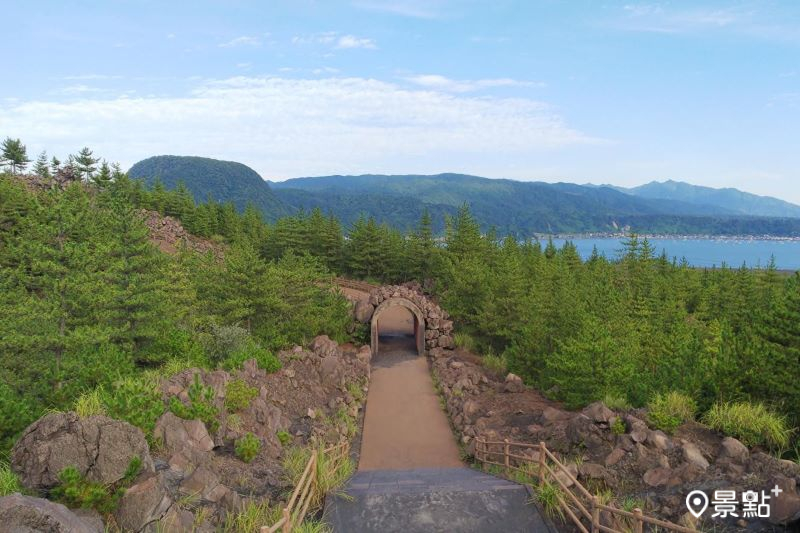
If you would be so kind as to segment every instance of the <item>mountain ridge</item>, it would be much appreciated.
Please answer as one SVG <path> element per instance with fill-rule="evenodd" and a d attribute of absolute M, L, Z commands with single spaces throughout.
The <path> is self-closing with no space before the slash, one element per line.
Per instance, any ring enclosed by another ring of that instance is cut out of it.
<path fill-rule="evenodd" d="M 182 181 L 197 200 L 203 201 L 209 194 L 218 201 L 232 201 L 240 211 L 250 202 L 263 211 L 267 220 L 274 220 L 284 215 L 320 208 L 324 213 L 334 215 L 347 227 L 363 215 L 403 230 L 413 229 L 426 209 L 432 214 L 434 230 L 439 234 L 444 230 L 446 217 L 454 215 L 462 205 L 468 205 L 484 231 L 494 228 L 498 234 L 524 238 L 540 234 L 569 233 L 603 233 L 634 231 L 638 233 L 800 236 L 800 218 L 775 218 L 746 215 L 713 203 L 647 197 L 647 191 L 634 193 L 611 186 L 591 186 L 568 183 L 527 182 L 508 179 L 493 179 L 459 173 L 387 175 L 382 174 L 338 175 L 293 178 L 285 181 L 266 181 L 254 170 L 242 164 L 204 158 L 177 156 L 157 156 L 139 162 L 131 168 L 130 175 L 152 185 L 158 177 L 167 188 L 173 188 Z"/>
<path fill-rule="evenodd" d="M 611 186 L 618 190 L 636 196 L 653 199 L 676 199 L 699 206 L 706 205 L 724 205 L 734 213 L 738 214 L 756 216 L 800 217 L 800 206 L 778 198 L 746 192 L 732 187 L 716 188 L 691 184 L 687 182 L 669 179 L 664 181 L 658 181 L 654 180 L 638 186 L 628 188 Z"/>

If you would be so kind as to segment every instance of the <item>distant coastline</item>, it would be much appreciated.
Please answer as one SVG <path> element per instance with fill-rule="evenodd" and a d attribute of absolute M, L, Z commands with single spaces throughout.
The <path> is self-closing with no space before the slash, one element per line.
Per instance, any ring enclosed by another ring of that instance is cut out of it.
<path fill-rule="evenodd" d="M 739 235 L 688 234 L 669 234 L 647 233 L 635 233 L 639 239 L 676 240 L 700 240 L 723 241 L 788 241 L 795 242 L 800 241 L 800 236 L 756 235 L 747 234 Z M 531 236 L 540 241 L 546 241 L 551 238 L 558 240 L 589 239 L 611 239 L 620 240 L 628 238 L 632 233 L 626 232 L 585 232 L 583 233 L 536 233 Z"/>

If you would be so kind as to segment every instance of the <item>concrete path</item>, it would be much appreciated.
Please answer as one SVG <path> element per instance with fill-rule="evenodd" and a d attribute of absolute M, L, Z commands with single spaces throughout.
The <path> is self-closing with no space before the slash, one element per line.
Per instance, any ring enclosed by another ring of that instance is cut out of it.
<path fill-rule="evenodd" d="M 402 316 L 386 323 L 394 325 L 388 336 L 381 335 L 379 354 L 373 358 L 358 470 L 339 495 L 329 495 L 325 502 L 324 517 L 335 533 L 419 533 L 437 532 L 480 533 L 552 532 L 524 486 L 465 467 L 459 457 L 459 450 L 446 417 L 439 404 L 426 358 L 416 354 L 413 337 L 403 336 L 409 329 Z"/>
<path fill-rule="evenodd" d="M 369 389 L 367 399 L 358 471 L 409 469 L 431 467 L 463 467 L 459 457 L 459 450 L 445 414 L 441 408 L 434 387 L 426 358 L 417 355 L 413 345 L 413 338 L 381 336 L 379 355 L 373 358 Z"/>
<path fill-rule="evenodd" d="M 547 522 L 543 520 L 537 508 L 530 501 L 530 495 L 525 487 L 466 467 L 462 468 L 359 471 L 349 482 L 342 494 L 327 497 L 324 516 L 335 532 L 360 533 L 382 533 L 397 532 L 410 533 L 437 532 L 482 533 L 552 532 Z"/>

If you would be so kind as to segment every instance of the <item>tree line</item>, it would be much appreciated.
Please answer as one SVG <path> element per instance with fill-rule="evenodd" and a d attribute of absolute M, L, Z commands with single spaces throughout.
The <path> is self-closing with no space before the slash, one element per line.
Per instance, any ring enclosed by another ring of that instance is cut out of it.
<path fill-rule="evenodd" d="M 0 174 L 0 413 L 0 455 L 11 446 L 19 432 L 48 409 L 68 409 L 81 393 L 101 386 L 110 391 L 119 383 L 152 369 L 194 366 L 234 368 L 253 357 L 265 368 L 276 370 L 275 351 L 324 333 L 343 342 L 349 338 L 350 313 L 346 299 L 331 290 L 331 277 L 323 262 L 311 256 L 285 253 L 275 260 L 266 259 L 247 237 L 231 238 L 223 254 L 197 254 L 185 250 L 172 257 L 153 246 L 131 183 L 122 175 L 103 183 L 89 176 L 60 187 L 36 189 L 12 174 Z"/>
<path fill-rule="evenodd" d="M 249 208 L 239 215 L 232 206 L 211 202 L 193 207 L 183 188 L 168 192 L 157 184 L 150 191 L 132 183 L 143 206 L 182 218 L 193 231 L 216 233 L 229 240 L 250 242 L 263 259 L 276 260 L 288 253 L 314 255 L 332 272 L 387 284 L 417 279 L 438 298 L 457 322 L 458 330 L 473 337 L 479 352 L 501 356 L 510 370 L 522 376 L 530 384 L 575 408 L 610 396 L 641 407 L 658 394 L 677 390 L 694 398 L 701 411 L 720 401 L 761 400 L 798 423 L 800 396 L 800 272 L 788 276 L 777 271 L 773 261 L 759 270 L 747 267 L 693 268 L 684 260 L 669 257 L 633 234 L 623 242 L 616 257 L 606 257 L 596 252 L 584 261 L 569 241 L 558 249 L 552 242 L 524 241 L 484 232 L 466 205 L 446 220 L 443 238 L 433 236 L 431 215 L 425 211 L 414 231 L 404 233 L 364 216 L 345 229 L 336 218 L 317 209 L 281 219 L 274 224 L 259 223 L 259 213 Z"/>
<path fill-rule="evenodd" d="M 800 398 L 800 274 L 782 275 L 772 263 L 762 269 L 728 266 L 703 270 L 657 252 L 647 240 L 631 235 L 611 259 L 596 252 L 584 261 L 573 245 L 517 239 L 483 231 L 466 205 L 445 220 L 444 237 L 434 236 L 431 213 L 424 212 L 415 230 L 405 233 L 362 216 L 349 227 L 318 209 L 267 223 L 252 205 L 239 213 L 232 204 L 213 200 L 196 204 L 184 186 L 168 191 L 157 180 L 150 189 L 120 173 L 90 189 L 78 184 L 64 192 L 32 196 L 6 178 L 0 191 L 0 265 L 4 270 L 0 349 L 10 354 L 5 395 L 38 406 L 59 405 L 72 389 L 109 378 L 105 373 L 157 364 L 176 356 L 208 357 L 207 343 L 197 341 L 219 324 L 236 325 L 249 331 L 260 344 L 273 349 L 322 331 L 343 338 L 348 320 L 346 306 L 316 284 L 332 273 L 385 283 L 419 280 L 452 315 L 461 334 L 471 336 L 478 352 L 500 358 L 509 369 L 551 397 L 575 408 L 611 396 L 638 408 L 660 393 L 678 391 L 692 397 L 703 412 L 719 401 L 762 401 L 798 422 Z M 178 218 L 190 232 L 229 245 L 223 262 L 186 253 L 170 259 L 154 251 L 135 212 L 142 207 Z M 86 365 L 90 358 L 105 358 L 106 363 Z"/>

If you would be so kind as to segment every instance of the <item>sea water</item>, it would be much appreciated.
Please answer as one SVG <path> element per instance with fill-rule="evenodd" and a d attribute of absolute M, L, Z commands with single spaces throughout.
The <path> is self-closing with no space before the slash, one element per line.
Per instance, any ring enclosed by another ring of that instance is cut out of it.
<path fill-rule="evenodd" d="M 748 267 L 762 268 L 768 265 L 772 256 L 778 270 L 800 270 L 800 240 L 743 239 L 727 238 L 677 238 L 648 238 L 658 257 L 664 249 L 671 261 L 675 257 L 679 262 L 683 257 L 691 266 L 702 267 L 718 267 L 724 264 L 730 267 L 740 267 L 743 263 Z M 569 240 L 576 246 L 579 253 L 583 258 L 589 258 L 595 245 L 599 253 L 610 259 L 618 258 L 622 250 L 622 239 L 614 238 L 575 238 Z M 554 239 L 554 243 L 560 248 L 565 239 Z"/>

